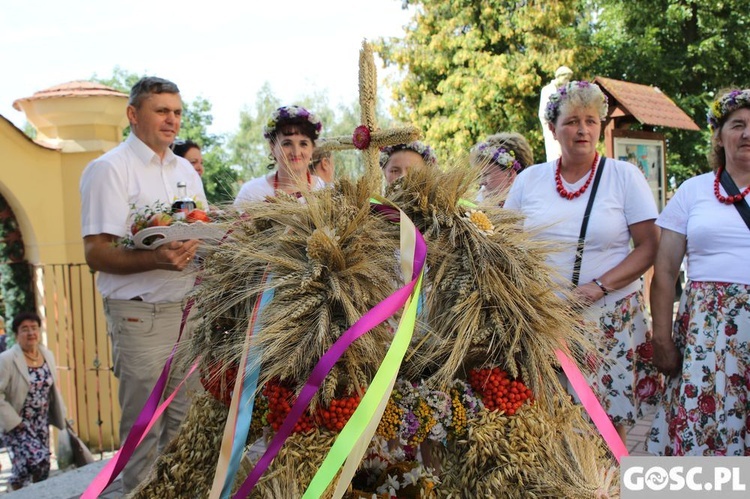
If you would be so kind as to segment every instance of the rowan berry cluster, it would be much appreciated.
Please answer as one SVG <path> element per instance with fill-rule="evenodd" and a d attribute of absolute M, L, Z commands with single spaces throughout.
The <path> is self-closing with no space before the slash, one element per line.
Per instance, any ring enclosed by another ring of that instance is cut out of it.
<path fill-rule="evenodd" d="M 341 431 L 355 411 L 360 401 L 361 397 L 356 394 L 351 396 L 331 400 L 328 408 L 320 407 L 315 414 L 315 420 L 322 426 L 332 431 L 336 432 Z"/>
<path fill-rule="evenodd" d="M 357 408 L 361 399 L 360 395 L 351 395 L 331 400 L 329 407 L 319 407 L 312 415 L 308 409 L 296 423 L 293 431 L 306 433 L 315 428 L 324 428 L 334 432 L 341 431 Z M 278 381 L 273 381 L 266 384 L 262 393 L 267 400 L 268 410 L 264 418 L 274 431 L 278 431 L 296 401 L 296 395 L 289 387 Z"/>
<path fill-rule="evenodd" d="M 270 382 L 265 385 L 262 393 L 266 398 L 268 402 L 268 411 L 265 418 L 274 431 L 278 431 L 285 419 L 291 411 L 291 408 L 296 400 L 296 396 L 292 390 L 278 382 Z M 305 411 L 302 416 L 296 423 L 293 431 L 299 433 L 306 433 L 310 431 L 315 427 L 314 422 L 310 416 L 308 411 Z"/>
<path fill-rule="evenodd" d="M 235 382 L 238 370 L 238 367 L 235 363 L 226 369 L 221 362 L 217 362 L 210 365 L 207 370 L 203 370 L 201 374 L 201 382 L 205 389 L 218 400 L 228 407 L 230 406 Z"/>
<path fill-rule="evenodd" d="M 485 407 L 489 410 L 503 411 L 512 417 L 525 401 L 533 402 L 533 395 L 530 389 L 519 380 L 511 379 L 506 372 L 498 367 L 490 368 L 476 369 L 469 371 L 469 382 L 473 390 L 480 396 Z"/>

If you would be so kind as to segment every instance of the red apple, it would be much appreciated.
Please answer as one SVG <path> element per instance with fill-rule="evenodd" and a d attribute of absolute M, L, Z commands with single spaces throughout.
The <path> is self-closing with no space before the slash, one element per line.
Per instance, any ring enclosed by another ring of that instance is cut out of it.
<path fill-rule="evenodd" d="M 189 212 L 186 216 L 186 221 L 189 223 L 200 221 L 202 222 L 209 223 L 210 219 L 206 212 L 202 210 L 198 209 L 194 209 Z"/>
<path fill-rule="evenodd" d="M 134 235 L 138 233 L 141 230 L 147 227 L 147 221 L 143 219 L 141 219 L 131 225 L 131 234 Z"/>
<path fill-rule="evenodd" d="M 161 226 L 169 226 L 173 222 L 173 218 L 169 214 L 161 212 L 163 213 L 156 213 L 151 216 L 148 220 L 148 227 Z"/>

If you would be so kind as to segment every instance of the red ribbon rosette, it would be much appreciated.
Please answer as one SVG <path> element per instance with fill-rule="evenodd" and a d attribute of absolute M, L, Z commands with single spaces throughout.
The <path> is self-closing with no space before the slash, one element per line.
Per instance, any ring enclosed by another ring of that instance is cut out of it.
<path fill-rule="evenodd" d="M 371 140 L 371 134 L 369 128 L 365 125 L 361 125 L 354 129 L 352 138 L 353 144 L 358 150 L 363 150 L 369 147 Z"/>

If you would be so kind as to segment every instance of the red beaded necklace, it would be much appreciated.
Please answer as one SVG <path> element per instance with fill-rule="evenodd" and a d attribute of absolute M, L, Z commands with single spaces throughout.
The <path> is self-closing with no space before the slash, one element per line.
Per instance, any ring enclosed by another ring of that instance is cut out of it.
<path fill-rule="evenodd" d="M 744 199 L 750 192 L 750 185 L 746 188 L 739 194 L 727 196 L 726 197 L 721 194 L 719 186 L 720 184 L 720 178 L 724 168 L 720 167 L 717 172 L 714 181 L 714 193 L 717 199 L 722 203 L 730 205 L 738 202 Z"/>
<path fill-rule="evenodd" d="M 570 192 L 566 190 L 563 184 L 563 180 L 561 174 L 561 170 L 562 158 L 558 159 L 558 161 L 555 173 L 555 179 L 557 191 L 561 197 L 571 200 L 580 196 L 585 192 L 593 180 L 598 161 L 598 153 L 596 153 L 591 167 L 589 176 L 584 185 L 574 192 Z"/>
<path fill-rule="evenodd" d="M 274 175 L 274 180 L 273 187 L 274 193 L 278 190 L 279 182 L 278 175 L 278 171 L 276 171 Z M 307 175 L 307 179 L 308 187 L 311 187 L 312 182 L 311 178 L 311 174 L 308 170 Z M 297 192 L 297 197 L 301 197 L 301 193 Z"/>

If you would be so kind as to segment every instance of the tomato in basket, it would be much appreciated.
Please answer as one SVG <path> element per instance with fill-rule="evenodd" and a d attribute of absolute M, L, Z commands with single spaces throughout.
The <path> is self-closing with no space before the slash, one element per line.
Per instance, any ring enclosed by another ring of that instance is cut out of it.
<path fill-rule="evenodd" d="M 208 215 L 205 211 L 198 209 L 192 209 L 186 216 L 186 221 L 189 223 L 197 222 L 198 221 L 207 223 L 211 221 Z"/>

